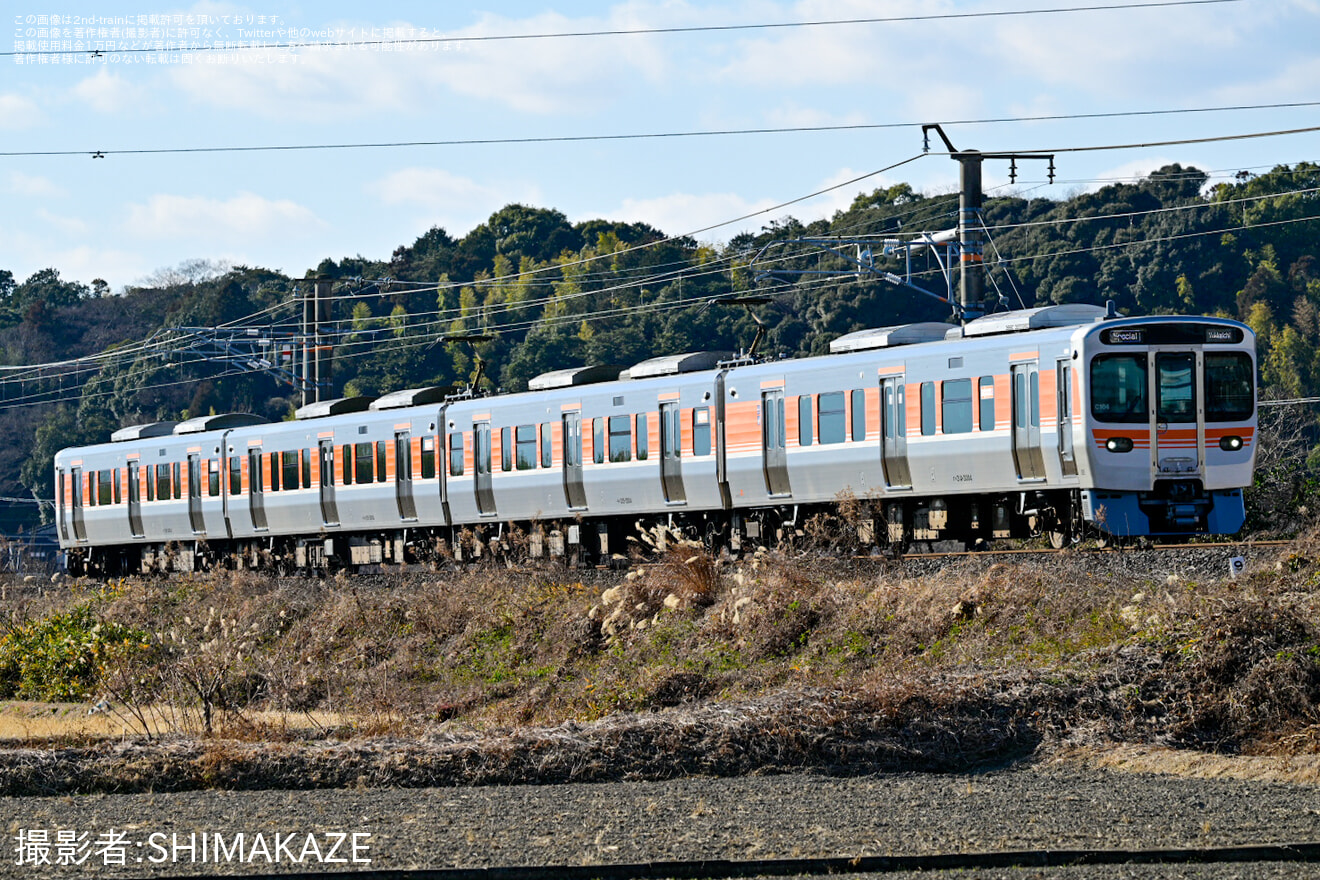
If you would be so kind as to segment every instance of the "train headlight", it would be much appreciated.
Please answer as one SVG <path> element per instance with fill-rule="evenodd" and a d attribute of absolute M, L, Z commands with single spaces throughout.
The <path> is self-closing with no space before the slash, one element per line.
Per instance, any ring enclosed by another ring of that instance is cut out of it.
<path fill-rule="evenodd" d="M 1219 443 L 1220 448 L 1226 451 L 1236 451 L 1242 449 L 1243 445 L 1243 439 L 1239 436 L 1233 435 L 1229 435 L 1220 438 Z"/>
<path fill-rule="evenodd" d="M 1131 451 L 1133 447 L 1133 442 L 1130 438 L 1124 437 L 1111 437 L 1106 442 L 1105 446 L 1108 451 L 1116 453 L 1125 453 Z"/>

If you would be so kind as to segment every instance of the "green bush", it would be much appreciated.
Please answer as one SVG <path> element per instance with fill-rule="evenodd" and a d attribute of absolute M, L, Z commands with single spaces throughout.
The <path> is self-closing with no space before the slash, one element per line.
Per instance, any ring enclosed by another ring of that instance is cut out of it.
<path fill-rule="evenodd" d="M 143 633 L 116 623 L 97 620 L 90 603 L 83 603 L 63 612 L 14 625 L 0 639 L 0 697 L 60 701 L 79 701 L 94 695 L 105 663 L 114 652 L 134 649 L 146 641 Z"/>

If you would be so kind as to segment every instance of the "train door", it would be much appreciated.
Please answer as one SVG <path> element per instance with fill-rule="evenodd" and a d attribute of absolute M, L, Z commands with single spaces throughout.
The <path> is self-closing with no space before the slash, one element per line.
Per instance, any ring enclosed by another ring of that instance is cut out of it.
<path fill-rule="evenodd" d="M 69 508 L 66 497 L 66 484 L 67 472 L 60 468 L 56 473 L 56 503 L 57 507 L 56 518 L 58 523 L 61 539 L 67 542 L 69 538 L 68 512 Z"/>
<path fill-rule="evenodd" d="M 1072 370 L 1070 360 L 1060 359 L 1056 363 L 1056 408 L 1058 424 L 1057 450 L 1063 476 L 1074 476 L 1078 473 L 1074 448 L 1073 427 Z"/>
<path fill-rule="evenodd" d="M 492 453 L 491 430 L 489 422 L 480 422 L 473 425 L 474 441 L 474 461 L 475 467 L 474 490 L 478 510 L 481 515 L 492 515 L 496 513 L 492 482 Z"/>
<path fill-rule="evenodd" d="M 566 502 L 569 508 L 580 509 L 588 507 L 583 480 L 581 414 L 576 412 L 562 414 L 563 456 L 563 480 Z"/>
<path fill-rule="evenodd" d="M 686 503 L 686 498 L 681 469 L 681 448 L 682 442 L 681 411 L 676 401 L 660 402 L 660 464 L 662 484 L 666 502 L 672 504 Z"/>
<path fill-rule="evenodd" d="M 268 529 L 268 523 L 264 506 L 264 488 L 265 484 L 261 448 L 256 447 L 248 450 L 249 504 L 251 517 L 254 529 L 263 530 Z"/>
<path fill-rule="evenodd" d="M 772 496 L 790 496 L 791 492 L 786 459 L 786 418 L 784 404 L 784 390 L 780 388 L 762 391 L 762 408 L 763 471 L 768 494 Z"/>
<path fill-rule="evenodd" d="M 144 536 L 144 529 L 141 508 L 141 484 L 140 469 L 137 460 L 130 460 L 127 465 L 127 503 L 130 531 L 133 537 L 140 538 Z"/>
<path fill-rule="evenodd" d="M 87 540 L 83 508 L 83 473 L 81 467 L 75 467 L 71 469 L 72 495 L 70 510 L 74 537 L 78 542 Z"/>
<path fill-rule="evenodd" d="M 191 527 L 194 534 L 204 534 L 205 526 L 202 511 L 202 486 L 200 453 L 189 453 L 188 458 L 188 508 Z"/>
<path fill-rule="evenodd" d="M 1011 365 L 1013 420 L 1012 428 L 1013 442 L 1013 454 L 1018 480 L 1044 480 L 1045 474 L 1040 434 L 1039 371 L 1037 362 Z"/>
<path fill-rule="evenodd" d="M 1189 474 L 1199 471 L 1203 458 L 1205 439 L 1204 407 L 1197 392 L 1203 385 L 1203 354 L 1193 350 L 1165 350 L 1148 352 L 1148 399 L 1156 404 L 1151 407 L 1151 450 L 1152 472 L 1159 474 Z"/>
<path fill-rule="evenodd" d="M 911 486 L 911 476 L 907 456 L 906 429 L 906 407 L 904 377 L 900 375 L 881 379 L 881 450 L 882 464 L 887 486 L 891 488 L 907 488 Z"/>
<path fill-rule="evenodd" d="M 335 459 L 333 439 L 320 439 L 318 445 L 319 488 L 323 525 L 338 525 L 340 521 L 337 508 L 334 477 Z"/>
<path fill-rule="evenodd" d="M 417 520 L 417 512 L 413 492 L 413 473 L 410 434 L 406 432 L 395 432 L 395 459 L 396 501 L 401 519 L 412 521 Z"/>

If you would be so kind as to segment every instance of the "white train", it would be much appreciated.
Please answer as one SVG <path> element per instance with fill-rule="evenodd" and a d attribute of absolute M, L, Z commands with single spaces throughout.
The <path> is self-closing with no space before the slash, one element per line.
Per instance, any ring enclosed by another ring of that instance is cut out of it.
<path fill-rule="evenodd" d="M 310 404 L 291 422 L 267 423 L 249 415 L 226 415 L 121 429 L 106 444 L 62 450 L 55 459 L 59 535 L 73 568 L 108 574 L 158 568 L 277 564 L 306 570 L 427 559 L 438 550 L 468 556 L 520 532 L 532 554 L 601 559 L 622 552 L 637 528 L 664 522 L 731 548 L 763 542 L 848 495 L 865 503 L 859 538 L 879 545 L 954 539 L 968 544 L 1045 532 L 1058 544 L 1090 532 L 1104 536 L 1228 534 L 1240 529 L 1256 451 L 1255 348 L 1251 328 L 1230 320 L 1196 317 L 1121 318 L 1095 306 L 1062 305 L 986 316 L 962 326 L 924 323 L 851 333 L 834 341 L 829 356 L 753 362 L 715 352 L 656 358 L 626 369 L 591 367 L 544 374 L 525 393 L 472 397 L 434 388 Z"/>

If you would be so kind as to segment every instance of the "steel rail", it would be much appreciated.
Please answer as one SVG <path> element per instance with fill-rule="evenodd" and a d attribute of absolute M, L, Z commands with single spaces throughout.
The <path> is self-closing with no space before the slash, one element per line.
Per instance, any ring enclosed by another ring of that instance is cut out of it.
<path fill-rule="evenodd" d="M 908 855 L 739 860 L 719 859 L 662 861 L 616 864 L 524 866 L 346 871 L 341 876 L 363 880 L 660 880 L 664 878 L 741 878 L 761 876 L 812 876 L 911 871 L 953 871 L 983 868 L 1062 867 L 1081 865 L 1190 864 L 1237 864 L 1263 862 L 1320 863 L 1320 842 L 1298 842 L 1278 844 L 1142 849 L 1049 849 Z M 244 876 L 250 880 L 295 880 L 325 877 L 325 873 L 285 872 Z"/>

